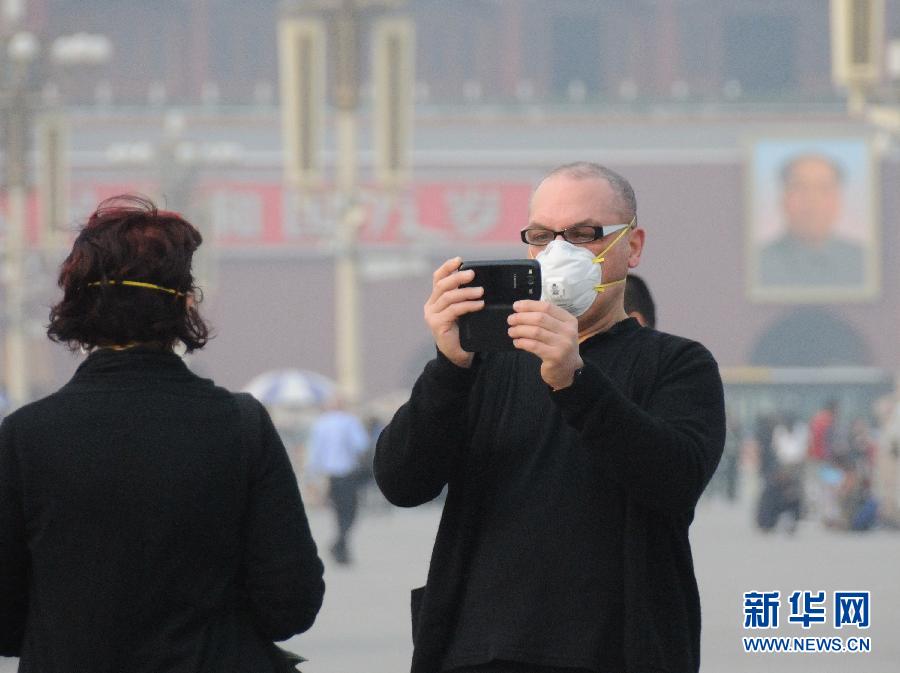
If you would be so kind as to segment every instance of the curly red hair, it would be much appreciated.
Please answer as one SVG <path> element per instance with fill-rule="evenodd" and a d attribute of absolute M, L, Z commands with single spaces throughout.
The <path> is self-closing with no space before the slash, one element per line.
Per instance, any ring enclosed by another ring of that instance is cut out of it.
<path fill-rule="evenodd" d="M 47 333 L 50 339 L 68 344 L 71 349 L 153 342 L 169 349 L 178 341 L 183 342 L 189 351 L 202 348 L 209 338 L 209 329 L 194 306 L 201 296 L 191 272 L 192 255 L 203 241 L 200 232 L 179 214 L 158 209 L 148 198 L 132 195 L 121 195 L 102 201 L 82 228 L 60 270 L 58 284 L 64 293 L 63 299 L 51 308 Z M 113 281 L 136 281 L 174 290 L 177 294 L 147 288 L 124 285 Z"/>

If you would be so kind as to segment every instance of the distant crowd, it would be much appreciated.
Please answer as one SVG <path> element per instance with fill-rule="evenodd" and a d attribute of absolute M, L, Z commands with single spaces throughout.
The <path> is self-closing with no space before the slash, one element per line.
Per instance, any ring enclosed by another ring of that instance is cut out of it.
<path fill-rule="evenodd" d="M 837 400 L 830 400 L 807 419 L 789 411 L 762 415 L 757 419 L 753 434 L 758 453 L 758 467 L 762 485 L 756 507 L 756 523 L 762 531 L 771 531 L 783 524 L 789 533 L 795 532 L 801 519 L 816 520 L 833 530 L 866 531 L 879 527 L 900 528 L 897 503 L 897 466 L 900 449 L 900 402 L 885 400 L 879 404 L 877 422 L 873 424 L 862 416 L 843 420 Z"/>

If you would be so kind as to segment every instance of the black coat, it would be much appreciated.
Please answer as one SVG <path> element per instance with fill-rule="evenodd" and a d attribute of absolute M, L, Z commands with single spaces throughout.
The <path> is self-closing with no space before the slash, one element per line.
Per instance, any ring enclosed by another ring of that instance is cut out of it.
<path fill-rule="evenodd" d="M 88 357 L 68 384 L 54 394 L 12 413 L 0 427 L 0 655 L 21 657 L 20 671 L 37 673 L 216 672 L 261 672 L 274 670 L 272 644 L 311 627 L 324 594 L 323 571 L 288 457 L 266 411 L 252 397 L 235 395 L 191 373 L 178 356 L 142 347 L 123 351 L 99 350 Z"/>
<path fill-rule="evenodd" d="M 699 670 L 700 606 L 688 535 L 696 502 L 717 465 L 724 444 L 725 422 L 722 384 L 713 355 L 696 342 L 641 327 L 630 318 L 580 344 L 585 367 L 569 388 L 553 393 L 540 378 L 540 359 L 526 352 L 490 353 L 477 357 L 471 369 L 460 369 L 441 356 L 429 363 L 415 385 L 409 402 L 399 410 L 378 440 L 374 467 L 379 487 L 393 504 L 413 507 L 435 498 L 447 484 L 448 490 L 425 587 L 413 592 L 413 673 L 432 673 L 504 659 L 533 665 L 635 673 L 686 673 Z"/>

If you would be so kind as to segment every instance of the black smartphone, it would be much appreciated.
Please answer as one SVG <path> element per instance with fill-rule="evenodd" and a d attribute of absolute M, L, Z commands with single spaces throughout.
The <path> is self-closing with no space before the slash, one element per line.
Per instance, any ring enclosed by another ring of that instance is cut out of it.
<path fill-rule="evenodd" d="M 458 321 L 461 348 L 469 352 L 480 352 L 514 350 L 512 340 L 508 335 L 507 317 L 513 312 L 512 304 L 520 300 L 541 298 L 541 279 L 539 262 L 531 259 L 465 261 L 460 267 L 460 271 L 471 269 L 475 272 L 474 280 L 462 287 L 484 287 L 484 307 L 478 311 L 462 315 Z"/>

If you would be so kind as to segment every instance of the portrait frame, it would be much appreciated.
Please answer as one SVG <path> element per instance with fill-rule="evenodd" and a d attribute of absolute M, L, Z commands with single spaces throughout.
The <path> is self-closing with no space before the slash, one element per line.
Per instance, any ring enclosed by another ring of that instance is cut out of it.
<path fill-rule="evenodd" d="M 758 303 L 804 304 L 873 301 L 880 295 L 880 247 L 879 178 L 871 138 L 862 134 L 811 133 L 799 131 L 762 135 L 747 139 L 745 167 L 745 264 L 747 297 Z M 799 238 L 790 236 L 784 175 L 790 173 L 790 162 L 797 158 L 835 167 L 839 182 L 837 214 L 824 243 L 817 247 L 798 242 Z"/>

